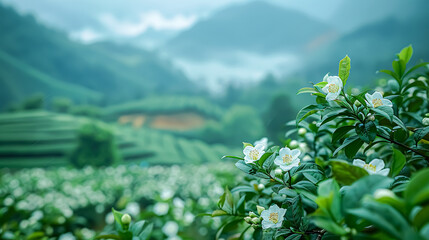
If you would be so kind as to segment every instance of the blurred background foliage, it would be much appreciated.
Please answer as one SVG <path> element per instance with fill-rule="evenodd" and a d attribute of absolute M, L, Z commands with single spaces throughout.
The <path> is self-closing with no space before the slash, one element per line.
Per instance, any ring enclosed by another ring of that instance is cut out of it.
<path fill-rule="evenodd" d="M 122 211 L 130 200 L 137 202 L 142 212 L 138 217 L 151 218 L 158 229 L 153 236 L 157 239 L 179 237 L 190 240 L 194 230 L 208 239 L 213 239 L 212 222 L 201 219 L 201 227 L 190 226 L 172 217 L 152 219 L 150 214 L 153 205 L 162 200 L 155 196 L 143 197 L 139 195 L 126 200 L 120 197 L 134 193 L 136 186 L 154 177 L 153 187 L 162 182 L 160 177 L 148 173 L 160 165 L 169 175 L 179 164 L 183 172 L 191 165 L 198 171 L 217 171 L 222 155 L 239 155 L 242 141 L 253 142 L 265 136 L 276 145 L 289 141 L 285 136 L 285 123 L 294 119 L 299 109 L 312 101 L 310 97 L 296 94 L 298 89 L 320 81 L 327 72 L 336 73 L 338 59 L 347 54 L 353 59 L 351 77 L 356 86 L 372 89 L 376 81 L 388 83 L 389 77 L 375 72 L 386 67 L 395 52 L 411 43 L 414 49 L 413 64 L 429 57 L 427 8 L 429 4 L 427 0 L 395 1 L 388 0 L 372 1 L 319 0 L 298 1 L 260 0 L 225 0 L 212 2 L 188 0 L 178 3 L 172 0 L 156 1 L 100 1 L 68 0 L 59 2 L 46 0 L 32 2 L 21 0 L 0 0 L 0 170 L 2 174 L 0 192 L 0 238 L 18 239 L 27 237 L 42 238 L 86 239 L 84 232 L 101 231 L 107 223 L 104 217 L 113 206 Z M 17 203 L 45 194 L 45 181 L 55 183 L 48 186 L 51 197 L 68 193 L 60 184 L 71 184 L 89 195 L 112 190 L 112 195 L 98 204 L 69 205 L 74 214 L 51 217 L 55 204 L 39 204 L 37 208 L 21 211 Z M 184 195 L 182 199 L 194 216 L 208 207 L 195 197 L 188 201 Z M 163 221 L 175 221 L 179 226 L 177 233 L 171 236 L 160 230 Z M 172 185 L 192 179 L 193 172 L 175 175 Z M 222 176 L 214 176 L 201 174 L 222 187 L 227 183 Z M 149 174 L 146 179 L 134 172 L 127 175 L 123 169 Z M 85 180 L 75 181 L 68 171 L 77 176 L 85 174 Z M 114 181 L 122 178 L 129 182 L 118 187 Z M 100 185 L 91 185 L 91 190 L 82 188 L 97 179 Z M 188 186 L 173 191 L 178 197 Z M 27 227 L 35 218 L 37 223 L 35 228 Z M 66 221 L 57 221 L 59 216 L 64 216 Z M 27 184 L 36 184 L 27 190 Z M 212 196 L 206 196 L 212 205 Z M 137 191 L 153 191 L 149 188 Z"/>

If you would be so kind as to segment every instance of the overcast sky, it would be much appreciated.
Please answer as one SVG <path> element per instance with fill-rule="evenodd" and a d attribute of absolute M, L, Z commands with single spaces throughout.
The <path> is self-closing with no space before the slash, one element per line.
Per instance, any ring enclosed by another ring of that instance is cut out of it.
<path fill-rule="evenodd" d="M 47 25 L 64 30 L 74 37 L 83 41 L 89 42 L 103 38 L 116 37 L 133 37 L 142 34 L 151 29 L 158 31 L 176 31 L 185 29 L 191 26 L 198 20 L 208 16 L 214 11 L 232 4 L 248 2 L 253 0 L 218 0 L 214 1 L 204 0 L 120 0 L 39 0 L 35 1 L 29 0 L 0 0 L 5 3 L 13 6 L 21 12 L 34 14 L 40 21 Z M 330 18 L 341 0 L 267 0 L 267 1 L 284 7 L 296 9 L 316 18 L 323 19 Z"/>

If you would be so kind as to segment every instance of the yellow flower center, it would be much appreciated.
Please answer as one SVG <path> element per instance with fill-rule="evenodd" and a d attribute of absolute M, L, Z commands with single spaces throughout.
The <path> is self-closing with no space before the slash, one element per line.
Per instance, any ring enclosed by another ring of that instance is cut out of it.
<path fill-rule="evenodd" d="M 376 166 L 375 166 L 371 164 L 364 164 L 364 169 L 369 170 L 373 172 L 377 171 L 376 170 Z"/>
<path fill-rule="evenodd" d="M 290 164 L 292 161 L 293 160 L 291 155 L 287 154 L 285 154 L 282 159 L 283 159 L 283 163 Z"/>
<path fill-rule="evenodd" d="M 328 88 L 328 92 L 333 93 L 335 93 L 339 91 L 339 86 L 335 84 L 329 84 Z"/>
<path fill-rule="evenodd" d="M 278 213 L 274 212 L 275 213 L 270 213 L 269 218 L 269 220 L 275 224 L 279 223 L 278 222 Z"/>
<path fill-rule="evenodd" d="M 380 99 L 373 99 L 372 102 L 374 106 L 374 107 L 378 107 L 383 105 L 382 100 Z"/>
<path fill-rule="evenodd" d="M 249 156 L 252 160 L 258 160 L 259 155 L 259 151 L 255 149 L 254 149 L 250 151 Z"/>

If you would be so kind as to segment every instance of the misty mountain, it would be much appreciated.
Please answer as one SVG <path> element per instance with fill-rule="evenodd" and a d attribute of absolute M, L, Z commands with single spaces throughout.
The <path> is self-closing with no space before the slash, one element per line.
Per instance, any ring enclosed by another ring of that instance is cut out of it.
<path fill-rule="evenodd" d="M 407 19 L 394 18 L 392 17 L 369 24 L 358 29 L 341 37 L 327 45 L 322 47 L 308 57 L 306 61 L 308 63 L 307 67 L 308 79 L 314 82 L 318 82 L 328 72 L 336 76 L 338 69 L 338 61 L 348 54 L 351 59 L 352 68 L 350 77 L 354 79 L 355 85 L 369 84 L 374 80 L 381 77 L 387 77 L 387 75 L 375 73 L 381 69 L 391 69 L 391 62 L 395 59 L 395 55 L 404 47 L 413 44 L 414 52 L 411 64 L 424 60 L 429 61 L 429 45 L 427 44 L 429 37 L 428 18 L 424 19 L 419 15 L 414 15 Z"/>
<path fill-rule="evenodd" d="M 292 53 L 304 50 L 316 42 L 326 40 L 326 35 L 332 34 L 332 28 L 297 11 L 285 9 L 262 1 L 254 1 L 249 3 L 238 5 L 234 5 L 223 9 L 214 14 L 210 17 L 197 23 L 191 28 L 180 33 L 175 37 L 168 41 L 164 49 L 172 55 L 177 56 L 193 58 L 199 58 L 216 54 L 220 52 L 237 51 L 263 53 L 287 52 Z"/>
<path fill-rule="evenodd" d="M 384 20 L 390 18 L 395 18 L 402 21 L 412 18 L 416 18 L 416 15 L 425 16 L 429 7 L 429 1 L 425 0 L 411 0 L 403 1 L 381 0 L 371 0 L 349 1 L 341 1 L 337 9 L 328 21 L 332 25 L 346 32 L 351 32 L 368 24 Z"/>
<path fill-rule="evenodd" d="M 3 35 L 0 39 L 0 60 L 3 66 L 0 72 L 0 84 L 7 87 L 1 88 L 0 93 L 2 97 L 2 107 L 13 101 L 22 100 L 23 96 L 33 93 L 41 92 L 47 94 L 51 92 L 62 94 L 65 90 L 69 92 L 63 95 L 70 97 L 77 102 L 100 101 L 104 103 L 112 103 L 149 95 L 156 91 L 160 94 L 167 93 L 178 93 L 189 92 L 191 86 L 186 77 L 167 62 L 153 53 L 133 47 L 103 43 L 91 45 L 84 45 L 69 40 L 65 34 L 45 27 L 40 24 L 31 16 L 21 16 L 12 9 L 0 5 L 0 31 Z M 31 86 L 31 88 L 24 88 L 20 86 Z"/>

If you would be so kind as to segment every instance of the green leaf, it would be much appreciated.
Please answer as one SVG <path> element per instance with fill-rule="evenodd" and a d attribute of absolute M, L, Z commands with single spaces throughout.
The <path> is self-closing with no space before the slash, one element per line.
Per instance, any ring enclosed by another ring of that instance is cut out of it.
<path fill-rule="evenodd" d="M 394 176 L 398 175 L 404 166 L 406 162 L 406 159 L 402 152 L 394 148 L 393 147 L 392 164 L 390 174 L 390 176 L 394 177 Z"/>
<path fill-rule="evenodd" d="M 392 122 L 394 113 L 393 110 L 393 108 L 388 106 L 378 106 L 380 107 L 372 108 L 370 109 L 377 115 L 379 115 L 387 119 L 391 122 Z"/>
<path fill-rule="evenodd" d="M 335 150 L 333 154 L 335 156 L 340 150 L 344 149 L 345 151 L 345 155 L 349 158 L 354 158 L 354 157 L 360 148 L 363 144 L 363 141 L 356 135 L 345 139 L 345 140 L 342 145 Z"/>
<path fill-rule="evenodd" d="M 249 186 L 238 186 L 234 188 L 231 191 L 231 193 L 240 192 L 244 192 L 257 193 L 253 187 Z"/>
<path fill-rule="evenodd" d="M 404 123 L 403 124 L 402 120 L 397 117 L 398 116 L 393 115 L 393 122 L 399 126 L 407 133 L 408 133 L 408 130 Z"/>
<path fill-rule="evenodd" d="M 362 198 L 366 195 L 371 195 L 378 189 L 384 189 L 389 187 L 393 181 L 393 179 L 380 175 L 368 175 L 354 182 L 352 185 L 342 188 L 342 206 L 344 211 L 351 209 L 360 207 L 360 203 Z"/>
<path fill-rule="evenodd" d="M 286 238 L 284 239 L 286 240 L 297 240 L 301 239 L 302 235 L 300 234 L 295 233 L 290 235 Z"/>
<path fill-rule="evenodd" d="M 429 168 L 428 168 L 421 170 L 412 176 L 410 181 L 404 193 L 404 196 L 407 203 L 410 207 L 415 205 L 427 203 L 429 202 Z"/>
<path fill-rule="evenodd" d="M 107 234 L 103 235 L 100 235 L 94 238 L 97 239 L 112 239 L 121 240 L 121 237 L 117 235 L 113 234 Z"/>
<path fill-rule="evenodd" d="M 416 143 L 417 145 L 418 143 L 421 139 L 425 138 L 425 136 L 429 134 L 429 126 L 422 128 L 416 130 L 414 134 L 414 139 Z"/>
<path fill-rule="evenodd" d="M 367 171 L 364 169 L 357 166 L 355 166 L 345 161 L 339 160 L 331 160 L 329 162 L 332 168 L 332 172 L 333 176 L 340 184 L 345 185 L 349 185 L 353 183 L 363 177 L 368 175 Z"/>
<path fill-rule="evenodd" d="M 121 220 L 121 219 L 124 214 L 120 213 L 122 212 L 117 211 L 113 208 L 112 207 L 112 211 L 115 221 L 122 227 L 120 228 L 124 229 L 124 225 Z"/>
<path fill-rule="evenodd" d="M 249 143 L 243 142 L 243 149 L 247 147 L 248 146 L 253 147 L 253 145 Z"/>
<path fill-rule="evenodd" d="M 380 70 L 380 72 L 387 74 L 391 76 L 397 80 L 399 83 L 400 79 L 399 77 L 395 72 L 388 70 Z"/>
<path fill-rule="evenodd" d="M 220 159 L 234 159 L 245 160 L 243 158 L 234 156 L 224 156 Z"/>
<path fill-rule="evenodd" d="M 413 49 L 411 45 L 408 46 L 402 49 L 398 56 L 400 57 L 398 58 L 402 60 L 406 63 L 404 64 L 408 63 L 411 58 L 413 53 Z"/>
<path fill-rule="evenodd" d="M 397 239 L 420 239 L 417 234 L 409 225 L 402 215 L 392 207 L 390 205 L 373 202 L 366 202 L 362 208 L 348 210 L 348 214 L 349 213 L 359 218 L 364 219 L 387 234 Z"/>
<path fill-rule="evenodd" d="M 311 115 L 316 113 L 321 110 L 325 108 L 325 106 L 320 104 L 316 105 L 309 105 L 301 109 L 298 113 L 296 119 L 296 123 L 297 125 L 306 118 Z"/>
<path fill-rule="evenodd" d="M 334 151 L 333 156 L 334 156 L 340 151 L 350 144 L 354 141 L 359 139 L 360 138 L 356 135 L 354 136 L 352 136 L 344 140 L 343 144 Z"/>
<path fill-rule="evenodd" d="M 330 219 L 317 217 L 313 219 L 314 223 L 320 228 L 327 230 L 329 232 L 333 233 L 337 235 L 343 235 L 347 234 L 347 231 L 342 227 L 338 224 Z"/>
<path fill-rule="evenodd" d="M 214 210 L 212 214 L 210 215 L 213 217 L 221 216 L 229 214 L 225 211 L 223 210 L 221 210 L 217 209 L 219 210 Z"/>
<path fill-rule="evenodd" d="M 429 223 L 429 204 L 418 211 L 413 220 L 413 225 L 419 228 L 423 227 L 424 225 Z"/>
<path fill-rule="evenodd" d="M 404 61 L 399 59 L 400 60 L 394 60 L 392 63 L 393 70 L 395 71 L 395 72 L 401 79 L 404 74 L 406 65 Z"/>
<path fill-rule="evenodd" d="M 360 139 L 365 142 L 368 143 L 372 142 L 375 138 L 377 134 L 377 128 L 374 122 L 373 121 L 369 121 L 364 124 L 357 124 L 355 128 L 355 130 Z"/>
<path fill-rule="evenodd" d="M 414 66 L 410 69 L 404 74 L 404 77 L 416 70 L 421 67 L 425 67 L 425 66 L 429 65 L 429 62 L 424 62 L 420 63 Z"/>
<path fill-rule="evenodd" d="M 333 132 L 332 139 L 332 143 L 336 143 L 337 142 L 341 139 L 349 132 L 356 127 L 352 126 L 343 126 L 339 128 L 338 128 Z"/>
<path fill-rule="evenodd" d="M 314 85 L 315 86 L 322 88 L 324 87 L 329 83 L 325 82 L 320 82 Z"/>
<path fill-rule="evenodd" d="M 346 84 L 346 82 L 349 76 L 351 66 L 350 65 L 350 59 L 346 54 L 346 57 L 341 60 L 339 64 L 339 73 L 338 75 L 342 81 L 344 87 Z"/>
<path fill-rule="evenodd" d="M 242 171 L 247 174 L 249 174 L 251 175 L 256 173 L 257 171 L 257 170 L 256 166 L 251 165 L 247 164 L 242 160 L 241 160 L 237 162 L 236 162 L 235 166 Z"/>
<path fill-rule="evenodd" d="M 343 218 L 341 213 L 340 204 L 340 197 L 339 186 L 337 182 L 333 179 L 328 179 L 320 183 L 317 191 L 318 195 L 315 201 L 319 208 L 311 215 L 319 218 L 330 219 L 334 222 L 340 222 Z"/>
<path fill-rule="evenodd" d="M 314 88 L 308 87 L 303 87 L 305 88 L 300 88 L 302 89 L 298 90 L 297 95 L 305 93 L 317 93 L 317 92 Z"/>
<path fill-rule="evenodd" d="M 265 152 L 260 158 L 258 161 L 258 165 L 261 166 L 263 165 L 265 161 L 273 155 L 276 155 L 272 153 L 274 152 Z"/>

